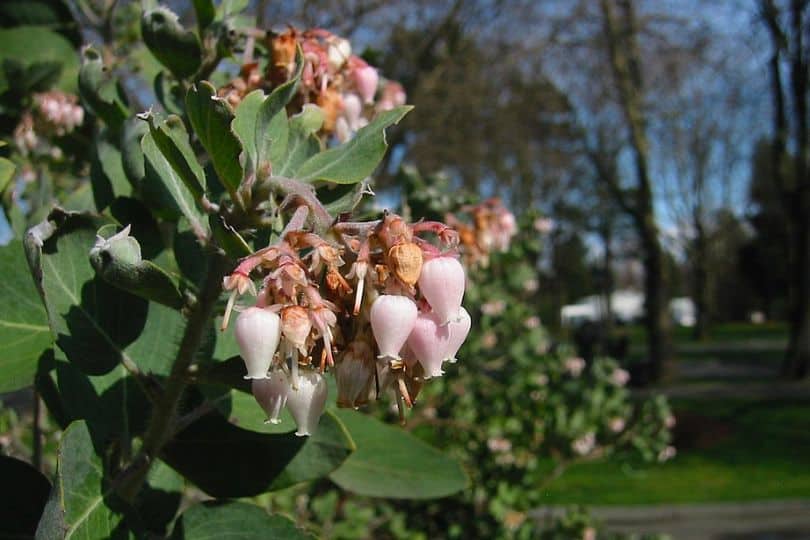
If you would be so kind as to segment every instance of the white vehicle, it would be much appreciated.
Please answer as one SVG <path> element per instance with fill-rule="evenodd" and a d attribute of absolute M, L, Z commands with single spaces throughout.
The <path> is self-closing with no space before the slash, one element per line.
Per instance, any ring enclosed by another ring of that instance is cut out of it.
<path fill-rule="evenodd" d="M 586 321 L 596 322 L 607 317 L 607 309 L 603 296 L 593 295 L 584 298 L 574 304 L 564 306 L 561 310 L 561 321 L 563 326 L 576 326 Z M 610 309 L 613 320 L 626 324 L 641 320 L 644 315 L 644 295 L 636 291 L 627 290 L 614 292 L 611 297 L 611 304 Z M 670 300 L 670 313 L 674 323 L 683 326 L 693 326 L 696 321 L 696 316 L 694 303 L 690 298 L 680 297 Z"/>

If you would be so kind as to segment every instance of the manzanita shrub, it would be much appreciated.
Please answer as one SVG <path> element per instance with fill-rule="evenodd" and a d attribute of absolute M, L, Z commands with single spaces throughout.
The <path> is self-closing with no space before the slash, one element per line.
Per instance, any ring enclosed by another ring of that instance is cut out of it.
<path fill-rule="evenodd" d="M 407 204 L 395 212 L 367 212 L 370 178 L 386 151 L 385 131 L 408 112 L 404 90 L 354 53 L 349 42 L 322 29 L 273 32 L 252 28 L 240 14 L 243 2 L 195 0 L 196 27 L 190 30 L 166 7 L 109 1 L 84 5 L 104 43 L 84 49 L 71 11 L 58 2 L 45 9 L 33 2 L 26 16 L 0 10 L 18 25 L 0 29 L 0 126 L 9 143 L 0 150 L 0 198 L 15 237 L 0 252 L 2 315 L 0 319 L 0 393 L 33 386 L 50 417 L 34 426 L 49 433 L 45 453 L 58 438 L 55 468 L 33 437 L 33 455 L 47 476 L 13 457 L 0 456 L 0 479 L 16 488 L 12 500 L 0 509 L 0 533 L 44 538 L 195 537 L 306 538 L 304 528 L 326 537 L 536 537 L 540 526 L 531 516 L 568 464 L 609 455 L 652 461 L 672 458 L 668 429 L 674 421 L 664 399 L 636 402 L 625 387 L 626 375 L 610 358 L 587 364 L 563 346 L 554 346 L 536 314 L 539 245 L 549 220 L 513 216 L 497 199 L 479 203 L 438 176 L 425 180 L 409 170 L 397 178 Z M 586 534 L 591 522 L 573 518 L 558 523 L 549 535 Z"/>
<path fill-rule="evenodd" d="M 674 457 L 670 431 L 676 421 L 664 397 L 636 400 L 626 386 L 630 375 L 611 358 L 597 358 L 589 365 L 568 346 L 554 343 L 537 316 L 538 266 L 544 237 L 552 225 L 547 218 L 529 213 L 519 220 L 495 198 L 481 202 L 452 187 L 449 178 L 438 174 L 424 179 L 416 171 L 405 169 L 398 178 L 407 202 L 402 215 L 420 215 L 450 224 L 459 232 L 461 257 L 469 278 L 464 302 L 473 328 L 459 355 L 452 377 L 444 377 L 425 387 L 406 427 L 461 461 L 471 476 L 471 489 L 437 501 L 388 501 L 345 494 L 322 482 L 271 496 L 271 505 L 284 512 L 297 514 L 302 522 L 321 525 L 320 533 L 333 538 L 411 537 L 416 538 L 595 538 L 599 524 L 578 510 L 547 523 L 541 510 L 555 489 L 554 482 L 570 465 L 607 457 L 623 461 L 629 468 L 640 463 L 664 462 Z"/>
<path fill-rule="evenodd" d="M 29 496 L 37 538 L 99 538 L 149 535 L 184 537 L 296 538 L 308 536 L 288 519 L 231 499 L 256 496 L 325 477 L 351 493 L 407 499 L 441 497 L 463 490 L 469 480 L 459 464 L 397 427 L 353 410 L 379 401 L 394 404 L 402 421 L 428 379 L 440 379 L 471 330 L 471 317 L 461 305 L 467 279 L 457 251 L 458 233 L 441 221 L 409 220 L 390 212 L 359 219 L 356 210 L 386 149 L 385 130 L 408 113 L 403 89 L 353 53 L 349 42 L 323 30 L 271 32 L 240 29 L 235 2 L 195 2 L 197 30 L 187 30 L 167 7 L 145 7 L 139 29 L 149 50 L 162 66 L 153 83 L 159 103 L 145 111 L 138 111 L 108 62 L 109 49 L 82 48 L 76 96 L 61 89 L 39 87 L 19 94 L 12 158 L 37 181 L 60 160 L 73 161 L 68 206 L 50 205 L 44 219 L 2 250 L 4 314 L 0 332 L 0 392 L 32 384 L 63 431 L 49 499 Z M 35 469 L 4 459 L 0 472 L 20 486 L 48 483 Z M 65 138 L 90 136 L 90 171 L 82 169 L 79 158 L 60 152 Z M 26 184 L 13 183 L 12 162 L 2 161 L 6 203 L 25 202 Z M 241 68 L 237 77 L 222 81 L 221 62 L 237 54 Z M 180 506 L 188 485 L 216 501 Z M 6 204 L 15 226 L 25 212 Z"/>

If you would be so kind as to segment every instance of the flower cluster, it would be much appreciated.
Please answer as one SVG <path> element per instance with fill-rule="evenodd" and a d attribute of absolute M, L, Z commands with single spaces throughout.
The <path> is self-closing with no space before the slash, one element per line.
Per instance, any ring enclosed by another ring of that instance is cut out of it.
<path fill-rule="evenodd" d="M 78 103 L 77 96 L 56 90 L 33 95 L 33 105 L 31 109 L 23 113 L 21 119 L 14 132 L 15 143 L 22 154 L 26 155 L 40 146 L 40 136 L 50 137 L 55 136 L 60 137 L 70 133 L 84 122 L 84 110 Z"/>
<path fill-rule="evenodd" d="M 494 252 L 506 252 L 509 248 L 512 239 L 518 231 L 515 216 L 504 206 L 499 198 L 495 197 L 486 200 L 476 205 L 462 207 L 461 211 L 468 214 L 471 219 L 470 223 L 465 222 L 452 215 L 448 215 L 446 219 L 449 224 L 458 230 L 466 261 L 469 265 L 474 266 L 478 265 L 486 267 L 489 261 L 489 253 Z"/>
<path fill-rule="evenodd" d="M 377 69 L 358 56 L 353 54 L 350 42 L 323 29 L 313 29 L 302 31 L 290 27 L 283 33 L 268 33 L 266 43 L 270 59 L 263 75 L 257 63 L 245 64 L 238 77 L 219 90 L 219 95 L 235 106 L 252 90 L 265 87 L 275 87 L 290 79 L 296 69 L 296 51 L 300 45 L 304 62 L 298 98 L 294 102 L 294 106 L 299 107 L 309 103 L 317 104 L 324 112 L 323 134 L 328 135 L 334 134 L 340 142 L 350 139 L 355 132 L 366 125 L 377 113 L 405 104 L 406 96 L 403 87 L 398 82 L 381 79 Z"/>
<path fill-rule="evenodd" d="M 327 386 L 323 374 L 328 368 L 334 372 L 338 392 L 337 405 L 357 408 L 391 388 L 402 419 L 405 405 L 411 407 L 426 379 L 441 376 L 443 362 L 452 362 L 470 330 L 471 318 L 461 304 L 465 287 L 465 271 L 453 252 L 458 241 L 456 232 L 441 222 L 406 223 L 400 216 L 388 213 L 380 220 L 366 223 L 338 222 L 322 235 L 302 229 L 307 207 L 297 210 L 278 242 L 245 258 L 224 281 L 224 288 L 231 292 L 222 328 L 226 326 L 237 295 L 253 292 L 257 297 L 256 304 L 241 311 L 234 324 L 236 337 L 257 402 L 267 411 L 269 422 L 278 422 L 281 409 L 286 405 L 298 425 L 297 435 L 311 435 L 326 403 Z M 262 275 L 261 287 L 257 292 L 251 274 Z"/>

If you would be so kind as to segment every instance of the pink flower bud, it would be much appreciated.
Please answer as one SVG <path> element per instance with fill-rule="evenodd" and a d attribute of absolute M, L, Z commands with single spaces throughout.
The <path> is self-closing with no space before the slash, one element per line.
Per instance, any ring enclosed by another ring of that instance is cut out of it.
<path fill-rule="evenodd" d="M 384 358 L 400 360 L 399 352 L 407 340 L 415 324 L 418 313 L 416 305 L 411 299 L 404 296 L 392 295 L 380 295 L 374 302 L 370 311 L 370 320 L 373 332 L 379 351 L 379 358 Z"/>
<path fill-rule="evenodd" d="M 327 384 L 321 373 L 309 370 L 300 373 L 297 389 L 291 388 L 288 393 L 286 405 L 296 423 L 298 428 L 296 432 L 296 436 L 310 436 L 316 431 L 320 417 L 324 410 L 328 391 Z"/>
<path fill-rule="evenodd" d="M 379 80 L 379 76 L 376 69 L 367 65 L 362 66 L 358 65 L 353 71 L 354 81 L 357 88 L 357 91 L 364 103 L 369 104 L 373 103 Z"/>
<path fill-rule="evenodd" d="M 282 409 L 286 403 L 290 385 L 287 377 L 284 371 L 280 369 L 274 369 L 266 379 L 254 379 L 252 382 L 252 392 L 256 400 L 268 416 L 266 423 L 278 424 L 282 421 L 278 418 Z"/>
<path fill-rule="evenodd" d="M 280 319 L 278 315 L 266 309 L 257 307 L 250 307 L 240 314 L 235 324 L 235 337 L 247 370 L 246 379 L 265 379 L 280 340 Z"/>
<path fill-rule="evenodd" d="M 367 403 L 370 388 L 374 380 L 375 364 L 372 347 L 365 341 L 357 339 L 347 346 L 341 360 L 335 367 L 335 376 L 338 394 L 337 403 L 338 407 L 358 407 Z"/>
<path fill-rule="evenodd" d="M 459 313 L 459 319 L 456 321 L 451 321 L 447 326 L 449 332 L 449 336 L 445 360 L 451 363 L 457 363 L 456 355 L 466 339 L 471 329 L 471 319 L 469 314 L 465 308 L 461 307 Z"/>
<path fill-rule="evenodd" d="M 447 256 L 441 256 L 431 259 L 423 264 L 418 282 L 422 294 L 439 318 L 441 324 L 446 324 L 460 316 L 460 308 L 464 293 L 465 285 L 465 275 L 463 267 L 457 259 Z"/>
<path fill-rule="evenodd" d="M 443 375 L 441 366 L 449 350 L 449 329 L 447 325 L 441 326 L 437 314 L 432 313 L 419 313 L 407 342 L 408 346 L 424 369 L 425 378 L 436 377 Z"/>

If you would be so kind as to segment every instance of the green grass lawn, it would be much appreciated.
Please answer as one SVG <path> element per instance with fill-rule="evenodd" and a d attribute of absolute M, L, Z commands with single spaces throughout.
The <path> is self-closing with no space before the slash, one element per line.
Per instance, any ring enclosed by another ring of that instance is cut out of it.
<path fill-rule="evenodd" d="M 710 342 L 721 342 L 755 340 L 772 340 L 786 339 L 788 332 L 786 323 L 775 321 L 757 325 L 743 322 L 736 322 L 717 324 L 710 327 L 708 338 Z M 673 339 L 676 345 L 683 344 L 698 343 L 692 338 L 693 328 L 675 326 L 673 330 Z M 645 343 L 644 329 L 641 325 L 625 326 L 632 343 Z"/>
<path fill-rule="evenodd" d="M 708 340 L 696 341 L 691 337 L 692 328 L 678 327 L 674 329 L 673 336 L 677 359 L 691 361 L 714 361 L 723 363 L 746 364 L 778 364 L 783 360 L 788 335 L 786 323 L 773 322 L 759 325 L 744 323 L 726 323 L 713 326 Z M 628 358 L 629 363 L 640 360 L 646 356 L 646 342 L 643 327 L 635 325 L 624 328 L 632 342 Z"/>
<path fill-rule="evenodd" d="M 679 422 L 676 432 L 678 451 L 676 458 L 666 464 L 632 465 L 603 461 L 573 466 L 547 488 L 545 495 L 548 504 L 629 504 L 688 503 L 810 497 L 810 402 L 760 402 L 728 401 L 724 402 L 675 402 L 674 406 Z"/>

